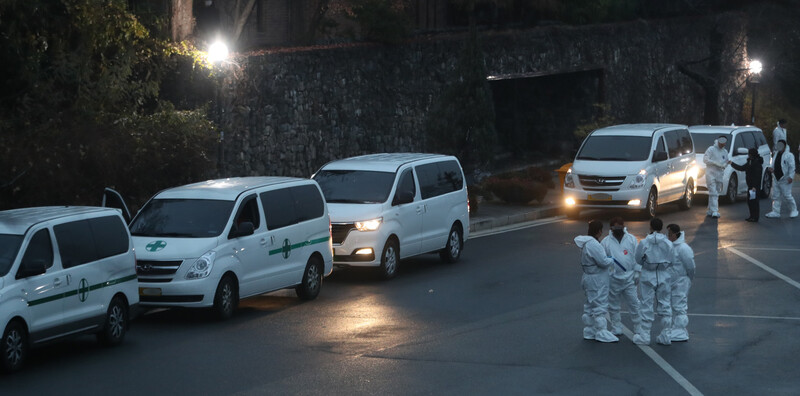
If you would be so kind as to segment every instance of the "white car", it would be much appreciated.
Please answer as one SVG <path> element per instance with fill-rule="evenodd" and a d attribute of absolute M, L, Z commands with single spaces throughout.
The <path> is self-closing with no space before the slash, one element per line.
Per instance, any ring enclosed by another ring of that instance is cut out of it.
<path fill-rule="evenodd" d="M 695 191 L 697 170 L 692 140 L 686 125 L 666 124 L 630 124 L 605 127 L 592 132 L 583 142 L 571 167 L 565 177 L 564 190 L 566 210 L 569 217 L 576 217 L 582 208 L 608 208 L 641 210 L 647 217 L 654 217 L 659 204 L 677 201 L 681 209 L 690 209 Z"/>
<path fill-rule="evenodd" d="M 220 319 L 227 319 L 233 315 L 240 299 L 286 288 L 294 288 L 300 299 L 315 299 L 321 290 L 323 277 L 332 272 L 332 252 L 330 238 L 330 221 L 325 203 L 319 187 L 313 180 L 287 177 L 245 177 L 213 180 L 167 189 L 153 196 L 133 218 L 130 228 L 137 257 L 136 270 L 138 274 L 141 305 L 169 307 L 211 307 Z"/>
<path fill-rule="evenodd" d="M 127 330 L 131 312 L 139 302 L 135 269 L 135 259 L 129 232 L 119 212 L 112 209 L 88 207 L 38 207 L 0 211 L 0 324 L 3 330 L 0 346 L 0 367 L 8 372 L 21 368 L 30 347 L 77 334 L 95 333 L 102 344 L 115 345 L 122 342 Z"/>
<path fill-rule="evenodd" d="M 772 186 L 772 177 L 764 177 L 771 160 L 771 152 L 770 147 L 763 133 L 759 128 L 752 126 L 691 126 L 689 130 L 695 143 L 695 151 L 699 170 L 697 182 L 697 194 L 708 195 L 708 190 L 705 178 L 705 171 L 706 165 L 703 161 L 704 153 L 714 142 L 719 136 L 726 136 L 728 141 L 726 148 L 729 153 L 728 157 L 737 164 L 742 165 L 746 162 L 749 148 L 757 148 L 760 155 L 764 161 L 762 168 L 762 189 L 764 196 L 768 196 Z M 724 169 L 722 190 L 726 201 L 732 203 L 736 201 L 737 197 L 746 193 L 745 172 L 735 170 L 729 165 Z"/>
<path fill-rule="evenodd" d="M 387 279 L 395 276 L 400 260 L 428 252 L 438 252 L 444 261 L 453 262 L 458 260 L 469 232 L 469 220 L 467 190 L 462 169 L 456 157 L 434 154 L 397 153 L 364 155 L 331 162 L 323 166 L 313 177 L 319 184 L 326 198 L 331 215 L 335 266 L 379 267 L 382 277 Z"/>

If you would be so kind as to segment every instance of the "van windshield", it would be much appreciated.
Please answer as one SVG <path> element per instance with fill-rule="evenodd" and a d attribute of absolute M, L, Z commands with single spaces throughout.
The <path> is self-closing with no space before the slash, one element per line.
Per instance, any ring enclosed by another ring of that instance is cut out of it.
<path fill-rule="evenodd" d="M 691 135 L 694 143 L 695 153 L 704 154 L 707 149 L 714 144 L 714 141 L 720 136 L 727 136 L 727 146 L 725 147 L 731 148 L 732 136 L 729 134 L 705 133 L 692 133 Z"/>
<path fill-rule="evenodd" d="M 319 184 L 328 203 L 354 203 L 358 204 L 377 203 L 382 203 L 386 201 L 391 190 L 396 174 L 392 172 L 349 170 L 321 170 L 314 176 L 314 180 Z"/>
<path fill-rule="evenodd" d="M 648 136 L 589 136 L 575 159 L 582 160 L 609 161 L 643 161 L 649 158 L 651 146 L 652 138 Z"/>
<path fill-rule="evenodd" d="M 0 234 L 0 277 L 5 276 L 10 269 L 16 257 L 24 236 L 20 235 L 8 234 Z"/>
<path fill-rule="evenodd" d="M 220 236 L 229 220 L 235 201 L 190 199 L 153 199 L 140 211 L 130 226 L 131 235 L 136 236 L 165 237 L 206 238 Z"/>

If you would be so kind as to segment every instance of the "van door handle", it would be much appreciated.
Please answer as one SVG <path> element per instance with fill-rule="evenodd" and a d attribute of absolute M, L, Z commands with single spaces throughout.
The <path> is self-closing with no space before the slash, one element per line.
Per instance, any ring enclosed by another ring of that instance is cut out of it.
<path fill-rule="evenodd" d="M 71 274 L 67 274 L 66 277 L 66 283 L 67 285 L 71 284 Z"/>
<path fill-rule="evenodd" d="M 61 284 L 62 283 L 60 278 L 55 278 L 53 283 L 55 287 L 59 287 Z"/>
<path fill-rule="evenodd" d="M 416 213 L 418 214 L 422 214 L 423 212 L 423 206 L 417 206 L 416 209 Z"/>
<path fill-rule="evenodd" d="M 260 244 L 264 246 L 267 244 L 267 240 L 266 238 L 263 238 L 260 240 Z"/>

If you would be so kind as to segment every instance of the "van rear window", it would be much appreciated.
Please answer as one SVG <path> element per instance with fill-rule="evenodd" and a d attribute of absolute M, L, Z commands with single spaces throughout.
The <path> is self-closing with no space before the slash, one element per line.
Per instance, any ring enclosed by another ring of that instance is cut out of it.
<path fill-rule="evenodd" d="M 576 158 L 580 160 L 607 161 L 643 161 L 649 159 L 652 142 L 652 138 L 648 136 L 597 136 L 591 135 L 586 140 Z"/>

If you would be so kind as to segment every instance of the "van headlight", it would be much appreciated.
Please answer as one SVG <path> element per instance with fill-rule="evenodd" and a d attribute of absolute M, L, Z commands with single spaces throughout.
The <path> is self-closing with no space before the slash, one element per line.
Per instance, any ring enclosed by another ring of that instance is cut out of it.
<path fill-rule="evenodd" d="M 185 278 L 189 280 L 196 279 L 201 279 L 209 276 L 212 269 L 215 257 L 215 251 L 209 251 L 196 260 L 192 265 L 187 273 Z"/>
<path fill-rule="evenodd" d="M 631 189 L 635 189 L 642 188 L 644 185 L 646 181 L 647 177 L 647 171 L 643 169 L 635 176 L 633 181 L 629 187 Z"/>
<path fill-rule="evenodd" d="M 574 176 L 572 172 L 572 168 L 569 168 L 565 176 L 564 186 L 568 188 L 574 188 L 575 186 L 574 180 Z"/>
<path fill-rule="evenodd" d="M 382 218 L 377 218 L 375 219 L 369 220 L 356 222 L 355 225 L 356 229 L 360 231 L 373 231 L 377 230 L 380 226 L 382 222 Z"/>

